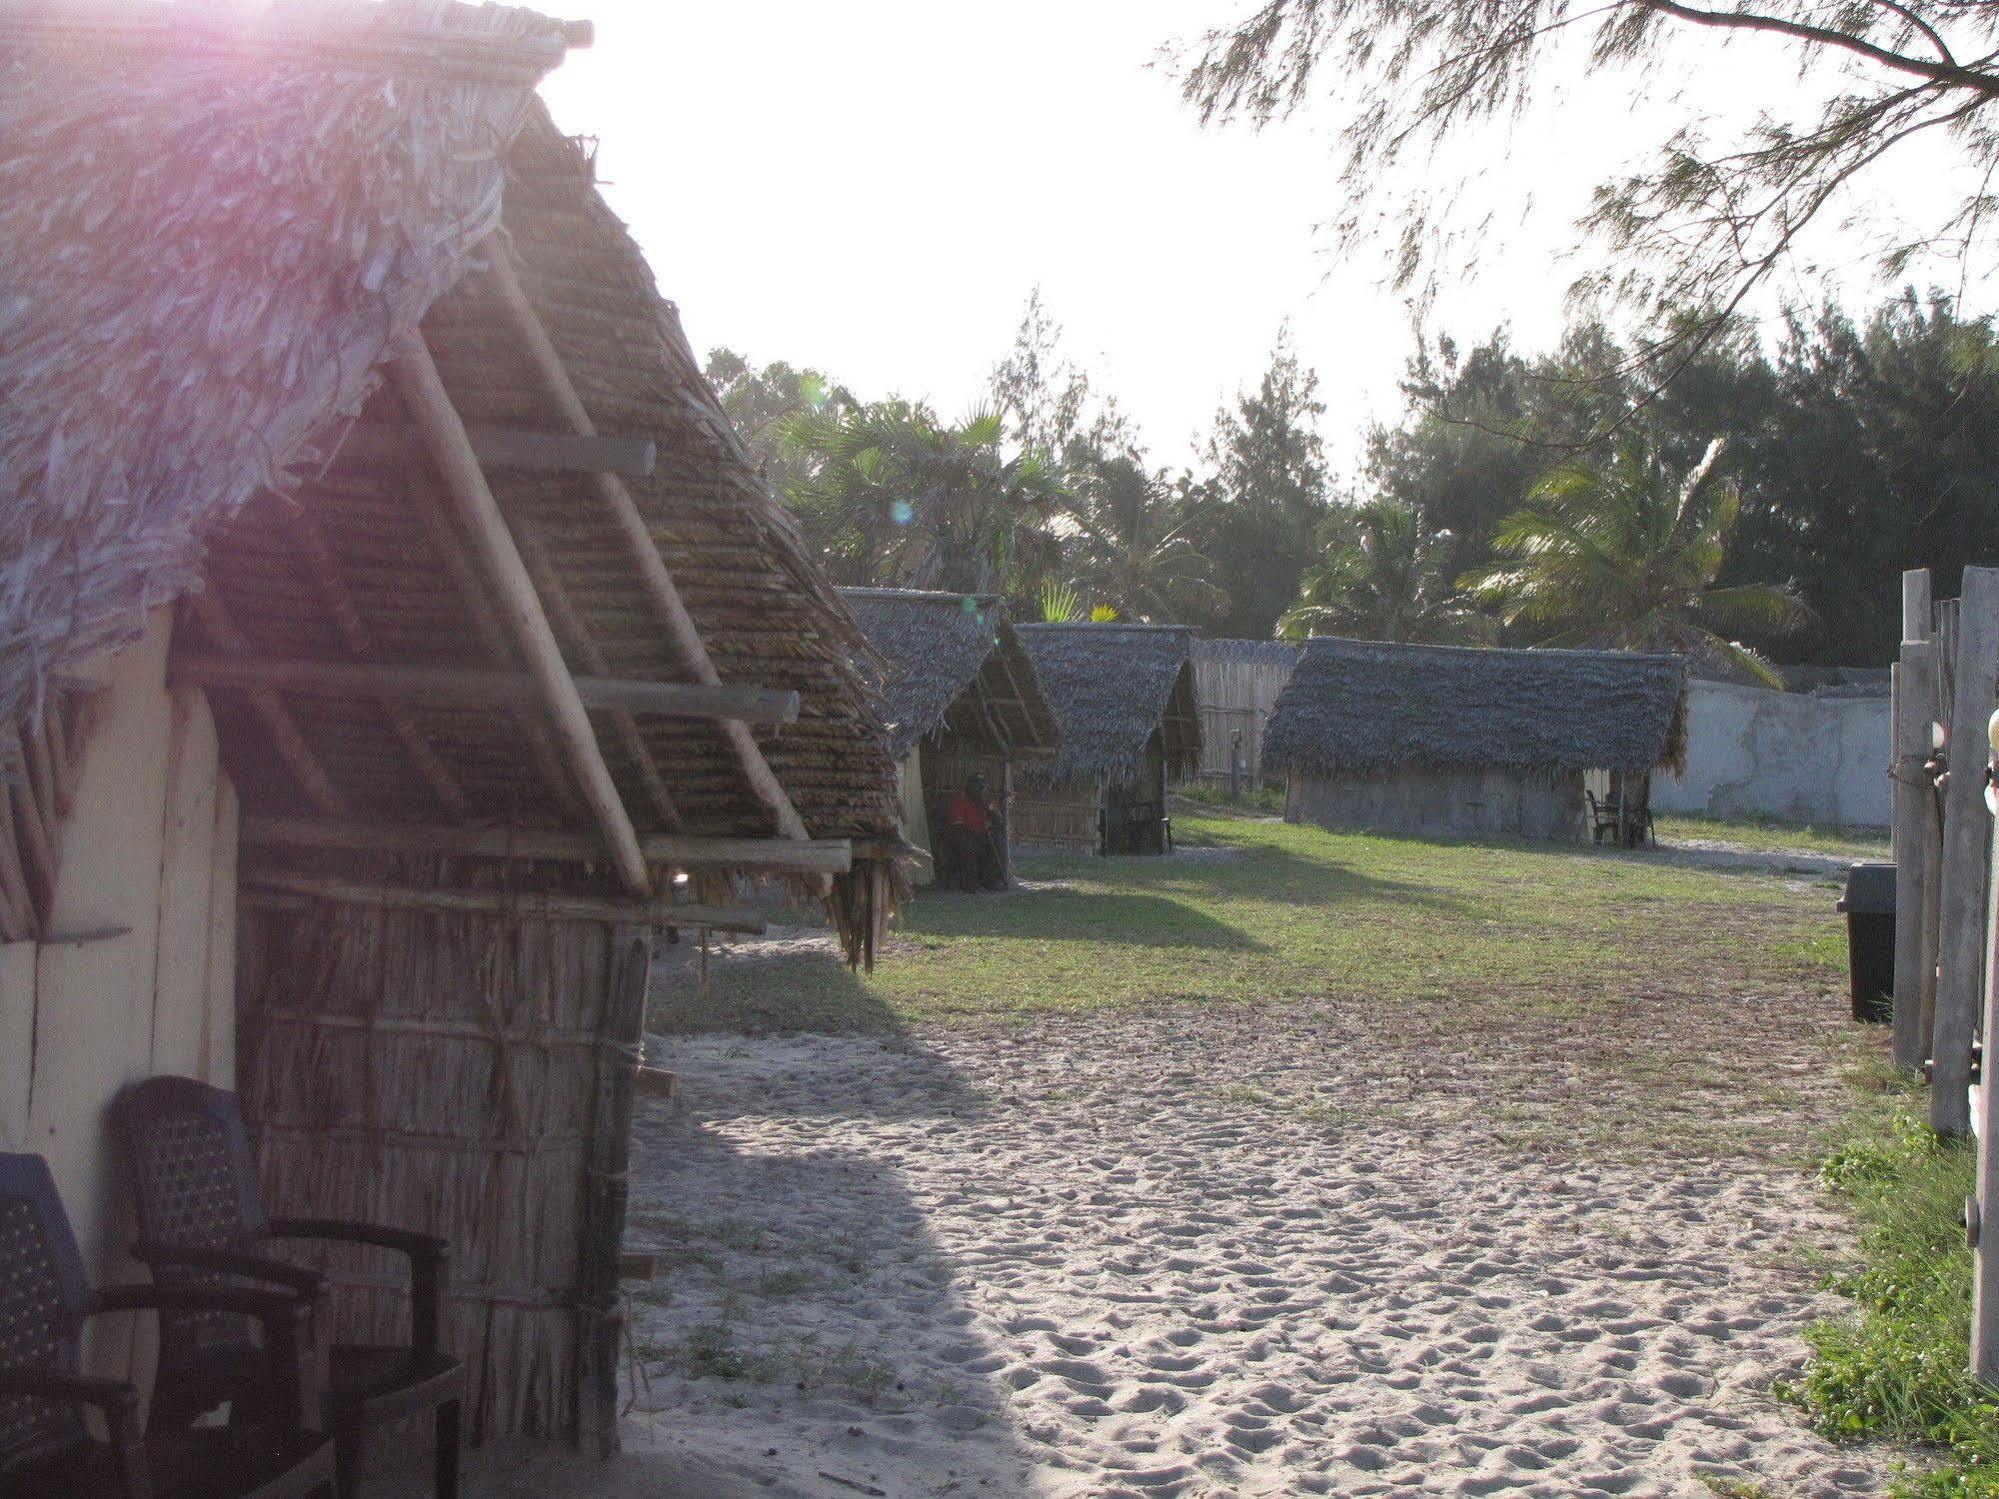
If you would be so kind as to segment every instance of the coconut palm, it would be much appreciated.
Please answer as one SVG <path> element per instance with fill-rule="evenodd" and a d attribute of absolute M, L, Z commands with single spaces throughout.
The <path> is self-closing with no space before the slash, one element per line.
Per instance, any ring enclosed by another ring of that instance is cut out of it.
<path fill-rule="evenodd" d="M 1604 460 L 1579 459 L 1556 469 L 1535 484 L 1522 508 L 1500 523 L 1492 542 L 1504 561 L 1467 580 L 1474 597 L 1496 609 L 1505 624 L 1531 633 L 1538 644 L 1674 651 L 1774 686 L 1783 685 L 1767 661 L 1723 632 L 1788 630 L 1807 618 L 1806 608 L 1787 584 L 1715 585 L 1742 507 L 1739 486 L 1716 471 L 1723 445 L 1717 439 L 1689 472 L 1677 474 L 1634 432 L 1624 434 Z"/>
<path fill-rule="evenodd" d="M 1129 456 L 1097 456 L 1073 468 L 1070 500 L 1061 527 L 1071 530 L 1070 563 L 1077 592 L 1128 619 L 1176 622 L 1198 612 L 1226 608 L 1226 596 L 1210 579 L 1212 564 L 1191 539 L 1190 530 L 1199 517 L 1199 510 L 1181 505 L 1159 477 L 1151 476 Z"/>
<path fill-rule="evenodd" d="M 840 581 L 979 593 L 1030 588 L 1059 555 L 1059 541 L 1049 526 L 1067 498 L 1059 470 L 1039 451 L 1006 448 L 1003 418 L 995 410 L 977 410 L 956 426 L 941 424 L 927 407 L 898 401 L 872 404 L 855 410 L 799 413 L 784 422 L 783 447 L 802 465 L 802 476 L 789 487 L 788 497 Z"/>
<path fill-rule="evenodd" d="M 1487 623 L 1455 587 L 1449 560 L 1454 538 L 1448 530 L 1429 530 L 1413 505 L 1378 499 L 1339 516 L 1334 523 L 1334 538 L 1301 578 L 1298 600 L 1278 621 L 1278 634 L 1289 640 L 1327 633 L 1390 642 L 1441 643 L 1479 639 L 1489 633 Z"/>

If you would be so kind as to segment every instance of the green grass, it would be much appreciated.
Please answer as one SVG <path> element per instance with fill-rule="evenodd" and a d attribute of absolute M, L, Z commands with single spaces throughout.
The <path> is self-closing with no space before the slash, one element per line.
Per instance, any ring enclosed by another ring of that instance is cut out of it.
<path fill-rule="evenodd" d="M 1767 818 L 1725 818 L 1685 813 L 1659 813 L 1656 817 L 1656 833 L 1662 846 L 1696 839 L 1728 843 L 1750 851 L 1803 851 L 1856 860 L 1886 860 L 1891 857 L 1888 834 L 1884 829 L 1861 826 L 1800 824 Z"/>
<path fill-rule="evenodd" d="M 1826 1165 L 1824 1176 L 1850 1203 L 1862 1227 L 1860 1266 L 1836 1277 L 1832 1285 L 1855 1304 L 1850 1314 L 1821 1323 L 1807 1333 L 1813 1355 L 1794 1394 L 1823 1434 L 1841 1440 L 1896 1440 L 1942 1449 L 1941 1465 L 1903 1475 L 1891 1492 L 1899 1499 L 1999 1499 L 1999 1404 L 1973 1384 L 1967 1371 L 1972 1269 L 1962 1224 L 1962 1205 L 1973 1184 L 1976 1154 L 1969 1145 L 1942 1141 L 1909 1113 L 1906 1099 L 1890 1121 L 1835 1155 Z"/>
<path fill-rule="evenodd" d="M 1285 795 L 1283 788 L 1277 785 L 1247 784 L 1238 795 L 1231 796 L 1225 782 L 1201 782 L 1176 788 L 1172 795 L 1174 816 L 1178 818 L 1184 811 L 1206 809 L 1227 813 L 1258 816 L 1282 814 Z"/>
<path fill-rule="evenodd" d="M 651 1020 L 657 1029 L 850 1031 L 1162 1001 L 1375 1000 L 1392 993 L 1399 1003 L 1444 1001 L 1583 1016 L 1639 987 L 1659 992 L 1814 982 L 1835 976 L 1844 954 L 1830 890 L 1801 889 L 1761 874 L 1683 868 L 1560 845 L 1450 843 L 1349 834 L 1239 817 L 1184 814 L 1175 824 L 1219 856 L 1189 859 L 1023 857 L 1018 873 L 1054 887 L 991 898 L 924 894 L 907 905 L 889 952 L 872 975 L 854 975 L 832 963 L 787 965 L 779 983 L 766 965 L 719 965 L 709 996 L 662 994 Z"/>

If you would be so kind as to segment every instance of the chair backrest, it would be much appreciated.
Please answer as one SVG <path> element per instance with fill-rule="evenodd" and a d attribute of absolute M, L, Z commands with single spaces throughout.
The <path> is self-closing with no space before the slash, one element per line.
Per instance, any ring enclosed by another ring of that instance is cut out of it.
<path fill-rule="evenodd" d="M 75 1240 L 46 1161 L 36 1155 L 0 1153 L 0 1368 L 77 1373 L 80 1320 L 88 1286 Z M 82 1444 L 88 1438 L 79 1413 L 71 1403 L 23 1397 L 0 1399 L 0 1475 L 21 1461 Z"/>
<path fill-rule="evenodd" d="M 191 1079 L 159 1075 L 127 1086 L 113 1102 L 110 1116 L 129 1165 L 140 1240 L 174 1247 L 249 1249 L 268 1232 L 244 1124 L 234 1094 Z M 160 1317 L 159 1387 L 154 1403 L 154 1419 L 192 1414 L 228 1394 L 208 1381 L 256 1347 L 257 1333 L 250 1319 L 227 1312 L 179 1311 Z M 161 1265 L 153 1267 L 154 1278 L 165 1284 L 248 1285 L 248 1281 L 221 1273 Z"/>
<path fill-rule="evenodd" d="M 161 1244 L 207 1248 L 233 1247 L 263 1237 L 268 1231 L 246 1133 L 235 1095 L 192 1079 L 157 1075 L 126 1087 L 112 1104 L 111 1117 L 131 1170 L 140 1237 Z"/>

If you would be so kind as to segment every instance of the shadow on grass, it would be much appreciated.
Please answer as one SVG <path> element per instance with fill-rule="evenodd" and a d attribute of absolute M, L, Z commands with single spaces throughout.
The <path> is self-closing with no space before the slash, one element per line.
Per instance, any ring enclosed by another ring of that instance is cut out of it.
<path fill-rule="evenodd" d="M 909 914 L 911 930 L 934 936 L 1024 938 L 1043 941 L 1077 941 L 1119 946 L 1180 947 L 1248 951 L 1264 946 L 1241 929 L 1183 901 L 1148 891 L 1055 889 L 1022 892 L 1002 900 L 920 896 Z"/>

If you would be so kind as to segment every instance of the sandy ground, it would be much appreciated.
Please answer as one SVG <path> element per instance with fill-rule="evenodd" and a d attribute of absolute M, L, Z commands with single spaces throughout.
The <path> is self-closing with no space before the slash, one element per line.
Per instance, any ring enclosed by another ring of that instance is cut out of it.
<path fill-rule="evenodd" d="M 1800 1328 L 1830 1308 L 1799 1255 L 1838 1231 L 1807 1173 L 1760 1149 L 1734 1159 L 1590 1159 L 1520 1151 L 1491 1122 L 1500 1100 L 1529 1094 L 1558 1117 L 1602 1082 L 1572 1067 L 1522 1072 L 1370 1035 L 1353 1011 L 1161 1008 L 888 1037 L 653 1038 L 648 1057 L 681 1073 L 680 1099 L 642 1103 L 627 1246 L 657 1249 L 662 1275 L 635 1296 L 634 1442 L 715 1474 L 712 1491 L 832 1496 L 1035 1495 L 1764 1495 L 1785 1499 L 1883 1492 L 1885 1458 L 1823 1443 L 1767 1390 L 1801 1361 Z M 1727 1021 L 1743 1046 L 1796 1044 L 1795 1013 Z M 616 1494 L 684 1492 L 631 1479 Z"/>

